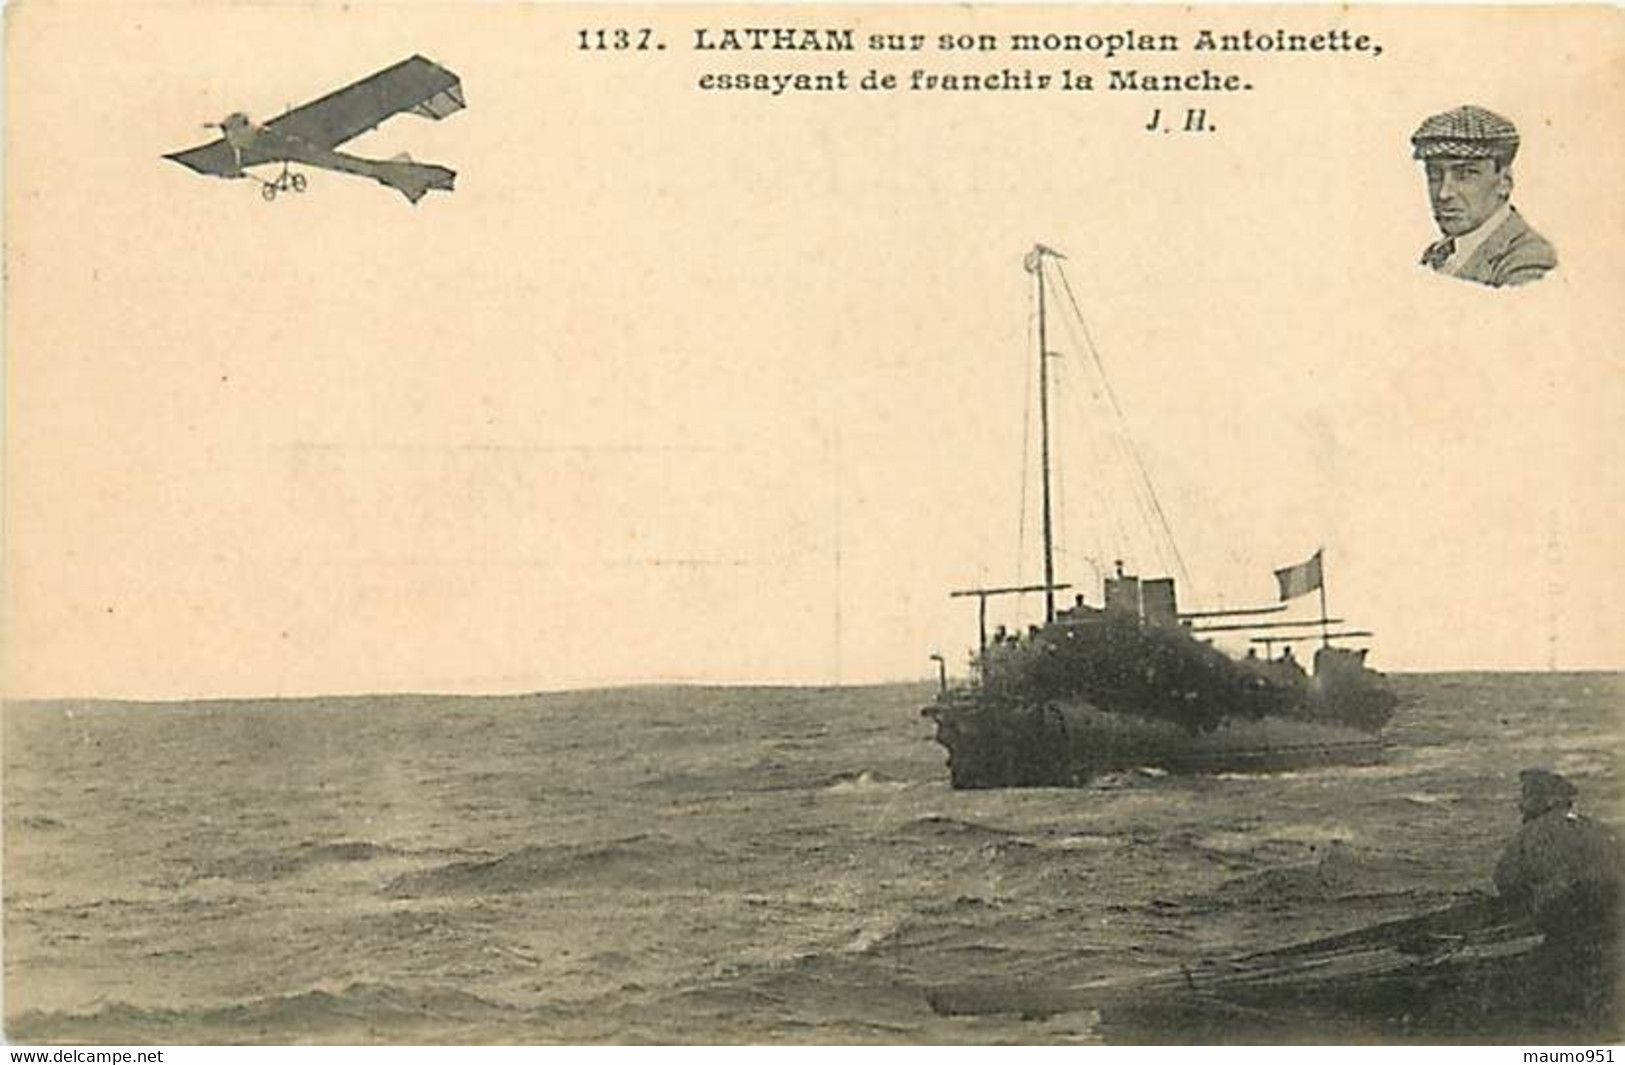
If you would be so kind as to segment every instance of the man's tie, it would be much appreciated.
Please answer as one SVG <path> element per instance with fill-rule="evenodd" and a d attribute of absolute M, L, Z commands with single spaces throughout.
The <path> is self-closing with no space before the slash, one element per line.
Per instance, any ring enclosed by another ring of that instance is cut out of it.
<path fill-rule="evenodd" d="M 1422 257 L 1421 263 L 1435 270 L 1442 270 L 1445 264 L 1455 252 L 1456 246 L 1454 237 L 1447 237 L 1429 246 Z"/>

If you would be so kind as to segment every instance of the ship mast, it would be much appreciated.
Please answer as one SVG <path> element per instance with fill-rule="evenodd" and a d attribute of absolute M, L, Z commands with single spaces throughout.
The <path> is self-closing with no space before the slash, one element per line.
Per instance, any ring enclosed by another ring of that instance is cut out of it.
<path fill-rule="evenodd" d="M 1036 244 L 1024 263 L 1034 276 L 1037 292 L 1037 328 L 1039 375 L 1039 397 L 1041 432 L 1042 520 L 1045 603 L 1045 623 L 1050 624 L 1056 620 L 1053 547 L 1049 421 L 1048 416 L 1048 360 L 1050 356 L 1047 347 L 1044 260 L 1046 256 L 1060 257 L 1060 253 L 1041 244 Z"/>

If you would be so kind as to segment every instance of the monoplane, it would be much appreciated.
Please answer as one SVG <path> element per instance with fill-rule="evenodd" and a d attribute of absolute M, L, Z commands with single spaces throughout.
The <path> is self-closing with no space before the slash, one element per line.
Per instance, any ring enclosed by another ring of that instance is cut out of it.
<path fill-rule="evenodd" d="M 338 152 L 337 147 L 403 111 L 438 120 L 466 106 L 458 76 L 418 54 L 260 125 L 240 111 L 206 127 L 221 129 L 222 136 L 206 144 L 164 156 L 199 173 L 229 179 L 249 178 L 260 183 L 262 196 L 269 202 L 285 191 L 304 192 L 306 176 L 289 168 L 292 163 L 368 177 L 397 190 L 415 205 L 430 189 L 452 191 L 456 172 L 441 165 L 415 162 L 405 153 L 384 161 Z M 281 171 L 270 180 L 249 172 L 252 167 L 281 163 Z"/>

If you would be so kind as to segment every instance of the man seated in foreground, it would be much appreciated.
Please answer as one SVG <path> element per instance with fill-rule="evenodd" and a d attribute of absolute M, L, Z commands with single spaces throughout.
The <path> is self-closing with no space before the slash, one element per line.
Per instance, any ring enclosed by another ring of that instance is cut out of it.
<path fill-rule="evenodd" d="M 1522 827 L 1505 849 L 1495 869 L 1494 880 L 1499 896 L 1530 915 L 1546 932 L 1565 936 L 1585 929 L 1588 935 L 1597 934 L 1597 922 L 1616 923 L 1621 885 L 1621 854 L 1619 841 L 1608 828 L 1572 809 L 1579 790 L 1563 776 L 1544 769 L 1527 769 L 1520 774 Z"/>
<path fill-rule="evenodd" d="M 1544 769 L 1527 769 L 1520 774 L 1522 826 L 1505 849 L 1493 872 L 1497 895 L 1515 911 L 1531 919 L 1546 936 L 1535 960 L 1538 972 L 1527 991 L 1554 1009 L 1610 1025 L 1619 1017 L 1618 989 L 1621 961 L 1619 934 L 1622 892 L 1625 887 L 1619 840 L 1608 827 L 1573 810 L 1578 789 L 1563 776 Z"/>

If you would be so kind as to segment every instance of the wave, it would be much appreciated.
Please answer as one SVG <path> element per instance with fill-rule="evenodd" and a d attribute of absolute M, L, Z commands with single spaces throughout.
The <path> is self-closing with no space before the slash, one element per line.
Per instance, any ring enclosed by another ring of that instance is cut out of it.
<path fill-rule="evenodd" d="M 607 842 L 579 844 L 529 845 L 489 859 L 455 862 L 398 876 L 384 885 L 385 894 L 398 898 L 453 895 L 472 896 L 520 893 L 559 884 L 579 887 L 588 884 L 643 887 L 670 886 L 676 865 L 683 857 L 678 846 L 663 835 L 640 834 Z"/>
<path fill-rule="evenodd" d="M 1317 862 L 1266 869 L 1227 880 L 1205 895 L 1205 900 L 1230 905 L 1262 905 L 1268 908 L 1279 908 L 1297 903 L 1331 900 L 1358 893 L 1363 871 L 1358 860 L 1350 848 L 1340 840 L 1334 840 L 1322 848 Z"/>
<path fill-rule="evenodd" d="M 244 853 L 204 867 L 198 873 L 198 879 L 214 877 L 239 881 L 262 882 L 284 879 L 320 866 L 348 864 L 406 855 L 411 853 L 392 846 L 363 841 L 336 841 L 325 843 L 305 842 L 292 847 Z"/>
<path fill-rule="evenodd" d="M 833 794 L 869 794 L 879 792 L 901 791 L 911 786 L 911 781 L 890 779 L 881 774 L 866 770 L 855 775 L 849 774 L 842 774 L 826 785 L 825 790 Z"/>
<path fill-rule="evenodd" d="M 437 1031 L 453 1037 L 464 1024 L 484 1024 L 522 1016 L 521 1011 L 457 989 L 442 986 L 406 987 L 384 983 L 356 982 L 337 990 L 314 988 L 299 992 L 186 1009 L 112 1002 L 86 1012 L 26 1011 L 8 1019 L 7 1034 L 18 1042 L 132 1043 L 167 1042 L 232 1043 L 323 1042 L 345 1037 L 377 1041 L 408 1042 L 434 1038 Z"/>
<path fill-rule="evenodd" d="M 1323 849 L 1358 841 L 1364 833 L 1354 825 L 1345 822 L 1327 821 L 1260 825 L 1243 829 L 1227 829 L 1171 834 L 1171 838 L 1195 850 L 1231 858 L 1274 861 L 1306 855 L 1318 858 Z"/>
<path fill-rule="evenodd" d="M 713 799 L 718 796 L 736 793 L 774 793 L 817 789 L 827 783 L 828 778 L 819 768 L 771 757 L 759 757 L 749 763 L 730 763 L 663 770 L 632 783 L 630 787 L 639 792 L 650 792 L 682 799 L 695 798 Z"/>
<path fill-rule="evenodd" d="M 1444 805 L 1459 802 L 1461 797 L 1452 793 L 1412 792 L 1399 796 L 1403 801 L 1417 805 L 1429 806 L 1436 805 Z"/>
<path fill-rule="evenodd" d="M 900 831 L 905 835 L 932 840 L 966 842 L 1011 840 L 1017 836 L 1016 832 L 950 816 L 935 814 L 928 814 L 916 818 Z"/>

